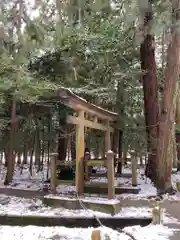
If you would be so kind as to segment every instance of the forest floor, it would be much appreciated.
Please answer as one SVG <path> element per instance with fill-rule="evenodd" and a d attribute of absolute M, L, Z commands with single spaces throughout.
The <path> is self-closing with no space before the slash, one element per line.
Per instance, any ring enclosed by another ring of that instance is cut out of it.
<path fill-rule="evenodd" d="M 161 203 L 163 211 L 163 225 L 150 225 L 145 227 L 135 226 L 126 228 L 125 230 L 133 234 L 136 240 L 180 240 L 180 210 L 179 206 L 180 202 L 180 193 L 177 192 L 174 196 L 165 195 Z M 0 214 L 30 215 L 61 216 L 80 216 L 87 217 L 96 215 L 97 217 L 108 216 L 108 214 L 86 210 L 70 210 L 59 208 L 48 207 L 42 204 L 42 200 L 18 197 L 1 194 L 0 197 Z M 35 240 L 41 240 L 50 239 L 54 240 L 65 239 L 79 239 L 90 240 L 91 236 L 92 228 L 84 229 L 80 228 L 74 229 L 69 229 L 62 227 L 38 227 L 32 226 L 22 227 L 18 226 L 14 227 L 6 226 L 0 226 L 0 239 L 5 240 L 7 237 L 13 240 L 17 239 L 22 240 L 32 238 Z M 152 215 L 152 203 L 151 198 L 156 195 L 156 190 L 148 179 L 145 179 L 143 175 L 143 169 L 138 169 L 138 183 L 141 190 L 139 194 L 126 194 L 118 195 L 117 197 L 121 202 L 123 207 L 119 213 L 114 216 L 129 217 L 148 217 Z M 43 188 L 45 178 L 47 172 L 46 168 L 43 173 L 39 173 L 33 172 L 33 176 L 30 176 L 28 168 L 24 168 L 22 176 L 20 173 L 20 169 L 16 168 L 13 183 L 9 187 L 4 187 L 3 182 L 5 175 L 5 169 L 1 166 L 0 173 L 0 188 L 3 189 L 20 189 L 37 191 Z M 123 234 L 119 234 L 111 229 L 103 228 L 102 232 L 108 232 L 112 239 L 129 240 L 130 238 Z M 70 191 L 76 190 L 71 186 L 58 186 L 58 193 L 65 196 Z M 117 178 L 117 185 L 121 184 L 129 186 L 131 185 L 131 178 Z M 176 182 L 180 180 L 180 173 L 172 174 L 172 181 L 174 186 L 176 186 Z M 102 199 L 103 196 L 91 195 L 86 195 L 86 198 Z M 105 182 L 108 181 L 104 178 L 98 178 L 91 181 Z M 131 173 L 129 168 L 123 170 L 126 173 Z"/>

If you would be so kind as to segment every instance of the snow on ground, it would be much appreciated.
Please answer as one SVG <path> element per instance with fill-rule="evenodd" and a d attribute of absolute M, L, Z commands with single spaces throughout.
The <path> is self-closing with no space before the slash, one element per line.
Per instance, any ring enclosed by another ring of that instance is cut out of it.
<path fill-rule="evenodd" d="M 23 240 L 27 239 L 40 240 L 45 240 L 49 239 L 54 240 L 91 240 L 91 236 L 93 228 L 84 229 L 80 228 L 73 228 L 71 229 L 63 227 L 39 227 L 33 226 L 23 227 L 19 227 L 0 226 L 0 239 L 3 240 L 9 239 L 16 240 Z M 163 226 L 159 225 L 154 226 L 150 225 L 146 227 L 134 226 L 136 227 L 130 227 L 123 229 L 127 232 L 130 233 L 138 240 L 165 240 L 169 239 L 169 237 L 173 235 L 173 230 Z M 118 232 L 108 228 L 104 227 L 100 227 L 99 229 L 101 232 L 101 240 L 105 240 L 105 234 L 109 235 L 111 240 L 131 240 L 126 234 Z"/>
<path fill-rule="evenodd" d="M 8 188 L 12 187 L 17 189 L 36 190 L 42 189 L 44 184 L 44 180 L 46 180 L 47 172 L 47 168 L 45 167 L 43 172 L 36 173 L 36 170 L 34 166 L 33 171 L 33 176 L 30 176 L 28 166 L 24 166 L 23 172 L 22 176 L 20 173 L 20 168 L 16 168 L 15 171 L 13 183 L 9 186 L 7 186 Z M 145 178 L 144 175 L 144 170 L 145 169 L 141 168 L 137 170 L 137 179 L 138 185 L 141 189 L 139 194 L 123 194 L 122 193 L 121 198 L 127 198 L 136 200 L 141 199 L 147 199 L 157 194 L 156 188 L 153 186 L 150 180 Z M 57 188 L 57 192 L 65 194 L 69 192 L 75 192 L 75 187 L 71 186 L 59 185 Z M 117 185 L 120 186 L 131 186 L 131 178 L 119 177 L 116 180 Z M 3 181 L 4 181 L 6 172 L 4 167 L 2 165 L 0 168 L 0 187 L 4 187 Z M 176 182 L 180 180 L 180 172 L 173 174 L 172 175 L 172 182 L 174 187 L 176 188 Z M 176 193 L 175 195 L 171 196 L 168 195 L 164 196 L 164 199 L 173 200 L 180 200 L 180 193 Z M 103 177 L 99 177 L 101 178 L 94 178 L 90 180 L 93 182 L 107 182 L 107 178 Z M 124 168 L 122 173 L 128 174 L 132 173 L 130 168 Z M 49 171 L 49 175 L 50 177 L 50 173 Z"/>
<path fill-rule="evenodd" d="M 87 210 L 70 210 L 62 208 L 58 208 L 48 207 L 43 204 L 41 200 L 33 199 L 27 199 L 15 197 L 8 197 L 4 195 L 0 195 L 0 214 L 2 214 L 29 215 L 59 216 L 63 217 L 67 216 L 78 216 L 91 217 L 95 215 L 98 217 L 108 216 L 112 216 L 109 214 Z M 119 213 L 114 216 L 116 217 L 150 217 L 151 215 L 151 208 L 146 207 L 140 208 L 131 207 L 127 208 L 123 208 Z"/>
<path fill-rule="evenodd" d="M 138 186 L 139 186 L 141 190 L 140 190 L 139 194 L 121 194 L 121 197 L 124 198 L 128 198 L 136 200 L 142 199 L 146 199 L 156 195 L 157 193 L 157 192 L 156 188 L 152 185 L 151 181 L 144 176 L 144 169 L 142 168 L 137 170 L 137 178 Z M 131 178 L 118 177 L 116 180 L 118 186 L 124 186 L 122 185 L 131 186 Z M 176 189 L 176 182 L 180 181 L 180 172 L 172 174 L 172 184 L 175 189 Z M 164 199 L 173 200 L 180 200 L 180 194 L 178 191 L 176 194 L 172 196 L 166 195 L 165 194 Z M 93 179 L 90 181 L 95 182 L 99 182 L 104 183 L 102 182 L 107 182 L 107 178 L 103 177 L 99 178 Z M 123 168 L 123 173 L 129 174 L 131 173 L 131 169 L 127 168 Z"/>
<path fill-rule="evenodd" d="M 23 240 L 27 239 L 40 240 L 68 240 L 86 240 L 91 239 L 92 228 L 84 229 L 80 228 L 76 228 L 70 229 L 63 227 L 39 227 L 35 226 L 21 227 L 0 226 L 0 239 L 5 240 L 8 238 L 14 240 Z M 95 215 L 98 217 L 106 217 L 111 216 L 108 214 L 86 210 L 69 210 L 61 208 L 56 208 L 48 207 L 44 206 L 41 200 L 33 199 L 26 199 L 15 197 L 8 197 L 4 195 L 0 195 L 0 214 L 30 215 L 63 216 L 69 217 L 74 216 L 91 217 Z M 169 228 L 165 226 L 159 225 L 151 225 L 144 227 L 136 226 L 125 228 L 126 231 L 132 234 L 138 240 L 168 240 L 175 230 Z M 131 207 L 127 207 L 122 209 L 115 217 L 147 217 L 151 216 L 151 208 L 146 207 L 138 208 Z M 111 237 L 111 240 L 127 240 L 131 239 L 124 234 L 118 233 L 110 229 L 104 227 L 100 229 L 103 232 L 102 236 L 102 240 L 104 239 L 103 235 L 106 231 Z M 168 215 L 165 211 L 163 220 L 164 224 L 175 223 L 177 227 L 180 222 L 176 219 Z"/>
<path fill-rule="evenodd" d="M 49 216 L 70 217 L 74 216 L 91 217 L 95 216 L 98 217 L 111 217 L 111 215 L 109 214 L 95 211 L 83 209 L 79 210 L 71 210 L 63 208 L 60 208 L 48 207 L 43 204 L 41 200 L 35 199 L 27 199 L 15 197 L 8 197 L 4 195 L 0 195 L 0 214 L 7 215 L 13 214 L 16 215 L 38 215 Z M 115 217 L 120 217 L 135 218 L 141 217 L 143 218 L 152 216 L 152 209 L 148 207 L 141 207 L 137 208 L 133 207 L 125 207 L 121 209 L 119 213 L 114 216 Z M 167 224 L 171 223 L 180 225 L 180 221 L 179 221 L 171 216 L 164 210 L 163 211 L 163 224 Z"/>
<path fill-rule="evenodd" d="M 36 190 L 42 188 L 44 180 L 46 180 L 47 171 L 46 167 L 43 172 L 39 172 L 37 173 L 36 169 L 33 165 L 33 175 L 31 176 L 29 172 L 29 169 L 27 165 L 25 165 L 23 169 L 22 175 L 20 167 L 16 167 L 14 171 L 13 182 L 11 185 L 5 187 L 9 188 L 13 187 L 19 189 L 27 189 Z M 6 174 L 6 169 L 5 167 L 1 165 L 0 170 L 0 187 L 4 187 L 4 181 Z M 50 177 L 50 172 L 49 175 Z"/>
<path fill-rule="evenodd" d="M 8 197 L 4 195 L 0 195 L 0 214 L 36 215 L 60 216 L 65 217 L 76 216 L 91 217 L 95 215 L 96 217 L 111 216 L 108 214 L 87 210 L 69 210 L 62 208 L 53 208 L 44 206 L 41 200 L 26 199 L 13 197 Z M 76 240 L 81 239 L 86 240 L 91 239 L 92 228 L 86 229 L 70 229 L 62 227 L 37 227 L 33 226 L 23 227 L 18 227 L 0 226 L 0 239 L 5 240 L 8 238 L 14 240 L 25 240 L 23 239 L 44 240 L 49 239 L 54 240 L 67 239 Z M 125 229 L 133 234 L 137 240 L 167 240 L 173 234 L 173 230 L 161 225 L 157 226 L 150 225 L 146 227 L 136 226 L 127 228 Z M 25 168 L 22 175 L 20 175 L 20 169 L 16 169 L 13 183 L 10 187 L 14 186 L 17 189 L 28 189 L 33 190 L 42 189 L 44 180 L 46 179 L 47 170 L 45 169 L 43 173 L 36 173 L 34 168 L 33 177 L 30 176 L 28 168 Z M 123 198 L 127 198 L 135 200 L 142 199 L 146 199 L 151 196 L 156 194 L 156 190 L 148 179 L 145 179 L 143 175 L 143 169 L 138 169 L 138 184 L 141 189 L 140 193 L 136 195 L 132 194 L 124 194 L 120 196 Z M 137 208 L 133 207 L 124 207 L 115 217 L 150 217 L 152 209 L 148 207 L 141 207 Z M 163 220 L 164 224 L 174 224 L 179 225 L 180 221 L 171 216 L 164 210 L 164 215 Z M 71 186 L 58 186 L 57 189 L 59 193 L 64 194 L 70 191 L 75 191 L 75 187 Z M 129 238 L 122 234 L 117 236 L 117 232 L 108 229 L 110 232 L 111 239 L 129 240 Z M 121 178 L 123 177 L 117 179 L 117 184 L 131 186 L 131 178 Z M 4 187 L 3 182 L 5 176 L 5 172 L 4 168 L 0 168 L 0 187 Z M 180 173 L 171 175 L 174 187 L 177 181 L 180 181 Z M 180 192 L 173 196 L 165 196 L 165 199 L 172 200 L 180 200 Z M 107 182 L 107 179 L 103 178 L 98 178 L 91 181 L 100 182 Z M 130 169 L 124 169 L 124 173 L 130 173 Z M 93 198 L 98 198 L 95 194 Z"/>

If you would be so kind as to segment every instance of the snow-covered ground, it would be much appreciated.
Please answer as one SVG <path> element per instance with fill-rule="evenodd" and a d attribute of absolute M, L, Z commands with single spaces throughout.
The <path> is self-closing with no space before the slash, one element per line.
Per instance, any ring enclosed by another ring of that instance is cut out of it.
<path fill-rule="evenodd" d="M 69 210 L 62 208 L 58 208 L 46 207 L 41 200 L 35 199 L 26 199 L 14 197 L 9 197 L 4 195 L 0 195 L 0 214 L 34 215 L 62 216 L 63 217 L 78 216 L 87 217 L 94 216 L 98 217 L 109 216 L 108 214 L 86 210 Z M 30 239 L 37 240 L 50 239 L 55 240 L 66 239 L 73 240 L 82 239 L 86 240 L 91 239 L 92 228 L 86 229 L 70 229 L 62 227 L 34 227 L 36 226 L 20 227 L 0 226 L 0 239 L 5 240 L 8 238 L 14 240 L 18 239 L 19 240 Z M 42 189 L 46 178 L 47 171 L 46 169 L 41 173 L 36 173 L 35 168 L 32 177 L 30 176 L 28 168 L 24 168 L 22 176 L 19 169 L 16 168 L 13 183 L 9 186 L 7 188 L 25 189 L 34 190 Z M 150 225 L 146 227 L 137 226 L 126 228 L 137 240 L 168 240 L 175 230 L 170 229 L 166 226 L 159 225 L 157 226 Z M 122 194 L 120 198 L 136 200 L 149 199 L 150 196 L 156 195 L 156 190 L 149 180 L 143 177 L 143 169 L 138 169 L 138 183 L 141 190 L 139 194 Z M 122 208 L 120 212 L 113 217 L 151 217 L 152 211 L 151 207 L 128 207 Z M 100 232 L 108 232 L 112 239 L 129 240 L 130 238 L 123 234 L 118 233 L 110 229 L 104 228 Z M 163 220 L 163 224 L 175 224 L 176 226 L 180 225 L 180 221 L 169 215 L 164 209 Z M 75 191 L 75 186 L 61 186 L 63 185 L 57 187 L 58 193 L 62 195 L 66 194 L 70 191 Z M 121 178 L 117 178 L 117 185 L 122 185 L 131 186 L 131 178 Z M 5 177 L 5 170 L 1 165 L 0 170 L 0 187 L 4 187 L 3 181 Z M 180 174 L 178 173 L 172 175 L 173 186 L 176 187 L 176 182 L 180 180 Z M 180 200 L 180 192 L 173 196 L 163 196 L 169 200 Z M 98 178 L 91 180 L 94 182 L 107 182 L 107 178 Z M 130 169 L 124 169 L 123 173 L 130 173 Z M 91 199 L 100 198 L 96 195 L 91 195 Z M 88 199 L 88 196 L 84 197 Z"/>
<path fill-rule="evenodd" d="M 12 240 L 23 240 L 27 239 L 40 240 L 45 240 L 49 239 L 54 240 L 91 240 L 91 236 L 93 228 L 84 229 L 80 228 L 76 228 L 72 229 L 61 227 L 37 227 L 33 226 L 23 227 L 18 227 L 0 226 L 0 239 L 3 240 L 11 239 Z M 140 240 L 165 240 L 169 239 L 169 237 L 173 235 L 173 230 L 163 226 L 159 225 L 154 226 L 150 225 L 146 227 L 142 227 L 138 226 L 125 228 L 124 230 L 129 233 L 133 235 L 135 239 Z M 104 236 L 106 235 L 110 236 L 110 240 L 130 240 L 131 238 L 124 234 L 105 227 L 100 227 L 101 235 L 101 240 L 108 239 Z"/>
<path fill-rule="evenodd" d="M 44 206 L 41 200 L 35 199 L 26 199 L 15 197 L 9 197 L 4 195 L 0 195 L 0 214 L 30 215 L 59 216 L 65 217 L 77 216 L 90 217 L 95 215 L 96 217 L 111 216 L 108 214 L 87 210 L 69 210 L 61 208 L 56 208 L 48 207 Z M 8 238 L 14 240 L 26 240 L 24 239 L 43 240 L 49 239 L 56 240 L 64 240 L 62 239 L 76 240 L 80 239 L 85 240 L 91 239 L 91 235 L 93 228 L 84 229 L 80 228 L 76 228 L 70 229 L 63 227 L 39 227 L 33 226 L 23 227 L 15 226 L 17 227 L 4 226 L 0 226 L 0 239 L 5 240 Z M 177 229 L 169 229 L 168 227 L 160 225 L 150 225 L 146 227 L 137 226 L 125 228 L 126 231 L 130 233 L 138 240 L 167 240 L 173 233 Z M 151 208 L 146 207 L 138 208 L 132 207 L 123 208 L 115 217 L 147 217 L 151 216 Z M 107 228 L 101 227 L 102 236 L 102 240 L 105 233 L 111 236 L 111 240 L 129 240 L 130 238 L 124 234 L 117 233 L 117 232 Z M 180 222 L 176 219 L 164 212 L 163 222 L 166 224 L 172 223 L 178 225 L 180 224 Z"/>
<path fill-rule="evenodd" d="M 6 187 L 10 188 L 8 187 L 19 189 L 33 190 L 37 190 L 42 189 L 44 184 L 44 180 L 46 180 L 47 170 L 45 167 L 43 172 L 36 173 L 36 169 L 34 168 L 33 172 L 33 176 L 30 176 L 28 167 L 26 165 L 21 176 L 20 172 L 20 168 L 16 168 L 15 170 L 13 183 L 9 186 Z M 142 168 L 137 170 L 137 179 L 138 185 L 141 189 L 139 194 L 122 194 L 121 197 L 122 198 L 137 199 L 135 200 L 142 199 L 146 199 L 156 195 L 157 192 L 155 187 L 152 184 L 148 178 L 147 180 L 144 176 L 144 169 Z M 118 177 L 117 179 L 116 177 L 116 182 L 118 186 L 131 186 L 131 178 Z M 57 192 L 65 194 L 69 192 L 75 191 L 75 187 L 71 186 L 59 185 L 57 188 Z M 4 167 L 2 165 L 0 168 L 0 187 L 4 187 L 4 181 L 6 172 Z M 173 174 L 172 175 L 172 182 L 174 187 L 176 188 L 176 182 L 180 180 L 180 172 Z M 176 194 L 172 196 L 167 196 L 169 195 L 164 196 L 165 199 L 174 200 L 180 200 L 180 193 L 177 192 Z M 94 178 L 90 180 L 93 182 L 107 182 L 107 178 L 100 177 L 102 178 Z M 124 170 L 123 168 L 123 173 L 129 174 L 131 173 L 131 169 L 129 168 L 125 168 Z M 50 176 L 50 170 L 48 175 Z"/>
<path fill-rule="evenodd" d="M 4 195 L 0 195 L 0 214 L 4 214 L 29 215 L 35 215 L 62 216 L 60 217 L 69 216 L 78 216 L 91 217 L 95 215 L 98 217 L 105 216 L 110 216 L 110 214 L 102 213 L 84 209 L 80 210 L 70 210 L 62 208 L 59 208 L 47 207 L 43 204 L 41 200 L 35 199 L 27 199 L 15 197 L 8 197 Z M 123 208 L 117 215 L 116 213 L 115 217 L 123 216 L 121 217 L 147 217 L 151 216 L 151 208 L 145 207 L 139 208 L 132 207 L 128 208 Z"/>
<path fill-rule="evenodd" d="M 0 195 L 0 215 L 11 215 L 9 214 L 18 215 L 34 215 L 49 216 L 70 217 L 74 216 L 91 217 L 95 216 L 98 217 L 109 217 L 112 215 L 105 213 L 99 212 L 85 209 L 77 210 L 71 210 L 63 208 L 59 208 L 49 207 L 45 206 L 41 200 L 37 199 L 27 199 L 16 197 L 9 197 L 4 195 Z M 121 209 L 119 213 L 114 216 L 115 217 L 130 217 L 132 218 L 141 217 L 143 218 L 152 216 L 152 208 L 148 207 L 125 207 Z M 164 224 L 168 224 L 171 223 L 180 225 L 180 221 L 179 221 L 171 216 L 163 209 L 163 215 L 162 219 Z"/>
<path fill-rule="evenodd" d="M 32 226 L 22 227 L 18 226 L 14 227 L 6 226 L 0 226 L 0 239 L 3 240 L 9 239 L 16 240 L 23 240 L 27 239 L 40 240 L 44 240 L 48 239 L 55 240 L 61 240 L 65 239 L 72 240 L 91 240 L 91 236 L 93 228 L 84 229 L 80 228 L 76 228 L 54 227 L 40 227 Z M 34 199 L 26 199 L 14 197 L 8 197 L 4 195 L 0 195 L 0 214 L 34 215 L 62 216 L 84 216 L 82 217 L 92 216 L 96 215 L 96 217 L 109 216 L 108 214 L 84 210 L 69 210 L 61 208 L 57 208 L 47 207 L 43 205 L 41 200 Z M 124 230 L 130 233 L 138 240 L 168 240 L 173 234 L 178 229 L 171 229 L 166 226 L 160 225 L 150 225 L 146 227 L 137 226 L 125 228 Z M 136 208 L 130 207 L 128 208 L 123 208 L 120 213 L 115 216 L 130 217 L 146 217 L 151 216 L 151 209 L 146 207 L 142 208 Z M 127 235 L 117 232 L 105 227 L 101 227 L 102 240 L 105 239 L 105 233 L 109 234 L 111 240 L 131 240 Z M 180 223 L 179 221 L 165 213 L 164 214 L 163 222 L 166 224 L 172 223 L 178 226 Z"/>
<path fill-rule="evenodd" d="M 144 176 L 144 169 L 142 168 L 137 170 L 137 178 L 138 188 L 139 186 L 141 190 L 140 190 L 139 194 L 121 194 L 121 197 L 124 198 L 137 199 L 135 200 L 142 199 L 146 199 L 156 195 L 157 193 L 157 192 L 156 188 L 152 185 L 151 181 Z M 131 178 L 117 177 L 119 178 L 116 178 L 117 185 L 120 186 L 126 185 L 127 186 L 131 186 Z M 180 172 L 179 172 L 172 174 L 172 184 L 175 189 L 176 189 L 176 182 L 180 181 Z M 180 200 L 180 194 L 178 191 L 176 194 L 172 196 L 166 195 L 165 194 L 164 199 L 173 200 Z M 107 178 L 104 178 L 102 177 L 100 178 L 93 179 L 90 181 L 95 182 L 107 182 Z M 127 168 L 126 167 L 123 171 L 123 173 L 129 174 L 131 173 L 131 169 Z"/>

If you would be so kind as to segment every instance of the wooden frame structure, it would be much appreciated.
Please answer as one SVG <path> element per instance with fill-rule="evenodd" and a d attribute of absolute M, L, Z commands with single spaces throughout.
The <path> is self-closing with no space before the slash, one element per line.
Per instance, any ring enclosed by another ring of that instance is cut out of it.
<path fill-rule="evenodd" d="M 99 107 L 95 105 L 89 103 L 82 98 L 78 96 L 68 89 L 64 88 L 59 88 L 56 92 L 51 99 L 52 101 L 53 99 L 57 102 L 60 102 L 75 111 L 73 115 L 68 115 L 66 121 L 69 125 L 70 124 L 76 125 L 76 191 L 81 195 L 84 191 L 84 168 L 83 163 L 84 159 L 85 141 L 85 128 L 97 129 L 105 132 L 105 139 L 106 147 L 105 145 L 106 152 L 110 151 L 112 147 L 111 144 L 111 135 L 114 131 L 116 122 L 118 117 L 117 113 L 112 112 Z"/>

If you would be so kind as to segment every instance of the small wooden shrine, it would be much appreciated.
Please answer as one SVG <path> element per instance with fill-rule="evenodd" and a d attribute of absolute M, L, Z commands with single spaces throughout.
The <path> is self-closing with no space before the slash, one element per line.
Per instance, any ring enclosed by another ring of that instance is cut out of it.
<path fill-rule="evenodd" d="M 83 165 L 85 146 L 85 128 L 89 128 L 101 130 L 105 133 L 105 144 L 106 144 L 105 148 L 106 152 L 112 149 L 112 141 L 115 130 L 116 122 L 118 117 L 117 113 L 112 112 L 104 109 L 95 105 L 91 104 L 82 98 L 78 96 L 68 89 L 64 88 L 59 88 L 56 92 L 51 98 L 51 104 L 52 101 L 59 102 L 69 108 L 73 110 L 71 115 L 71 113 L 66 116 L 66 123 L 76 125 L 76 189 L 78 193 L 83 193 L 84 185 L 84 169 Z M 117 147 L 113 146 L 113 151 L 115 148 Z M 117 138 L 117 133 L 116 136 Z M 117 140 L 118 143 L 118 139 Z"/>

